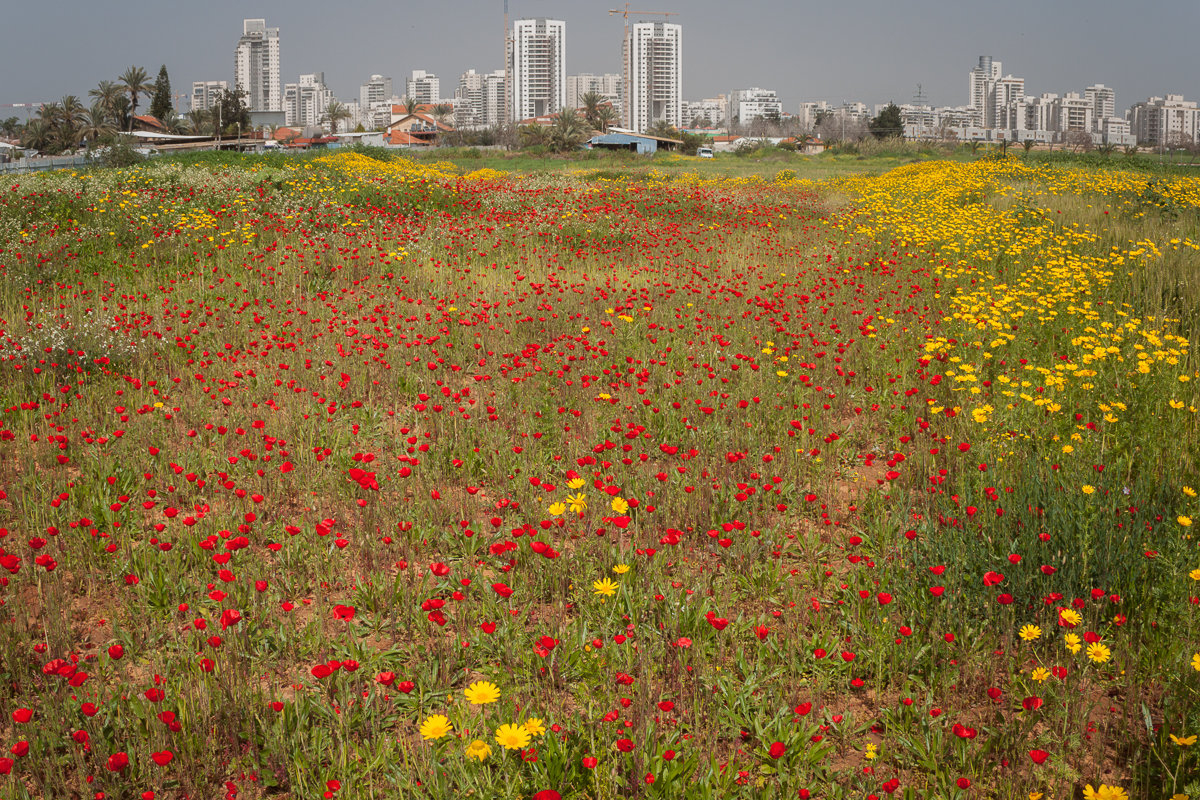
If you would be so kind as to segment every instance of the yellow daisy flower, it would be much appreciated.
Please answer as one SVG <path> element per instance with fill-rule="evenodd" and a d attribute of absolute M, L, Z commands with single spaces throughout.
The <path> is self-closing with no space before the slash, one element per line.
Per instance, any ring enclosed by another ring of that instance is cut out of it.
<path fill-rule="evenodd" d="M 575 478 L 567 481 L 567 487 L 573 490 L 576 490 L 584 486 L 586 482 L 581 478 Z"/>
<path fill-rule="evenodd" d="M 613 567 L 612 571 L 617 574 L 623 574 L 627 573 L 631 569 L 629 565 L 621 563 L 623 564 L 618 564 Z"/>
<path fill-rule="evenodd" d="M 1196 743 L 1198 737 L 1194 734 L 1190 736 L 1183 737 L 1179 737 L 1173 734 L 1169 734 L 1169 737 L 1174 744 L 1185 747 L 1190 746 Z"/>
<path fill-rule="evenodd" d="M 1095 663 L 1103 663 L 1109 660 L 1111 656 L 1111 651 L 1105 644 L 1098 642 L 1093 642 L 1087 646 L 1086 653 L 1087 657 Z"/>
<path fill-rule="evenodd" d="M 566 510 L 566 506 L 562 501 L 556 502 L 550 505 L 548 509 L 548 513 L 553 516 L 558 516 L 563 514 Z"/>
<path fill-rule="evenodd" d="M 423 740 L 437 740 L 442 738 L 452 732 L 453 726 L 445 715 L 432 715 L 425 720 L 420 727 L 419 732 Z"/>
<path fill-rule="evenodd" d="M 1041 628 L 1035 625 L 1029 624 L 1024 624 L 1019 632 L 1020 638 L 1028 642 L 1036 641 L 1042 634 Z"/>
<path fill-rule="evenodd" d="M 524 725 L 519 725 L 505 724 L 495 731 L 495 738 L 497 742 L 507 750 L 522 749 L 529 745 L 531 738 L 530 734 Z"/>
<path fill-rule="evenodd" d="M 1050 674 L 1049 670 L 1043 667 L 1036 667 L 1031 673 L 1031 679 L 1039 683 L 1043 682 L 1049 678 Z"/>
<path fill-rule="evenodd" d="M 610 504 L 612 511 L 618 514 L 625 514 L 629 509 L 629 505 L 627 501 L 619 497 L 615 497 Z"/>
<path fill-rule="evenodd" d="M 1080 638 L 1077 634 L 1069 633 L 1063 636 L 1063 640 L 1064 646 L 1073 654 L 1077 654 L 1080 650 L 1082 646 Z"/>
<path fill-rule="evenodd" d="M 620 585 L 606 577 L 599 580 L 593 581 L 594 594 L 610 597 L 615 595 Z"/>
<path fill-rule="evenodd" d="M 567 496 L 567 503 L 571 512 L 581 514 L 587 509 L 587 504 L 586 497 L 583 493 Z"/>
<path fill-rule="evenodd" d="M 531 736 L 536 737 L 545 734 L 546 728 L 543 722 L 538 718 L 530 718 L 525 721 L 524 726 Z"/>
<path fill-rule="evenodd" d="M 490 756 L 492 752 L 490 745 L 483 741 L 476 739 L 465 749 L 465 754 L 470 758 L 474 758 L 481 762 Z"/>
<path fill-rule="evenodd" d="M 1085 800 L 1127 800 L 1128 796 L 1126 792 L 1120 787 L 1101 784 L 1099 789 L 1094 789 L 1089 783 L 1084 790 L 1084 796 Z"/>
<path fill-rule="evenodd" d="M 500 690 L 495 684 L 487 681 L 479 681 L 471 684 L 464 691 L 465 696 L 469 703 L 476 705 L 486 704 L 496 702 L 500 696 Z"/>

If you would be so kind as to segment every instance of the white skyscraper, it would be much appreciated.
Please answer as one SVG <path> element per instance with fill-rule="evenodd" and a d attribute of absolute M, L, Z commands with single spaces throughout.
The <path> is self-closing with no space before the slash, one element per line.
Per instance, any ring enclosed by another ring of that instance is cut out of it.
<path fill-rule="evenodd" d="M 376 74 L 371 76 L 368 82 L 360 86 L 359 105 L 363 124 L 369 128 L 377 128 L 386 126 L 391 121 L 391 109 L 393 94 L 393 83 L 392 78 Z"/>
<path fill-rule="evenodd" d="M 482 123 L 486 126 L 496 126 L 504 123 L 506 86 L 505 71 L 501 69 L 493 72 L 485 77 L 482 95 L 483 118 Z"/>
<path fill-rule="evenodd" d="M 284 92 L 284 107 L 286 124 L 290 126 L 316 126 L 322 123 L 322 118 L 329 104 L 334 98 L 332 91 L 325 86 L 323 73 L 300 75 L 299 84 L 286 84 Z"/>
<path fill-rule="evenodd" d="M 566 107 L 565 21 L 540 18 L 517 20 L 514 24 L 509 56 L 512 101 L 510 113 L 514 121 L 555 113 Z"/>
<path fill-rule="evenodd" d="M 430 104 L 437 103 L 441 100 L 440 79 L 434 74 L 421 70 L 413 70 L 410 77 L 406 82 L 406 96 L 415 100 L 420 104 Z"/>
<path fill-rule="evenodd" d="M 491 73 L 479 73 L 471 69 L 460 76 L 458 87 L 455 92 L 456 110 L 455 126 L 459 128 L 480 128 L 500 124 L 503 111 L 503 94 L 504 74 L 503 70 L 497 70 Z"/>
<path fill-rule="evenodd" d="M 1113 89 L 1102 84 L 1097 84 L 1087 87 L 1084 95 L 1093 108 L 1093 121 L 1097 130 L 1101 129 L 1104 121 L 1113 118 L 1115 113 L 1115 94 Z"/>
<path fill-rule="evenodd" d="M 246 104 L 251 111 L 283 111 L 280 89 L 280 45 L 278 28 L 267 28 L 264 19 L 244 19 L 243 32 L 235 51 L 235 87 L 246 92 Z"/>
<path fill-rule="evenodd" d="M 368 82 L 360 86 L 359 102 L 362 109 L 369 109 L 378 103 L 389 101 L 393 94 L 393 83 L 390 77 L 375 74 L 370 77 Z"/>
<path fill-rule="evenodd" d="M 979 127 L 991 127 L 987 122 L 988 118 L 994 114 L 995 104 L 995 83 L 1001 78 L 1002 63 L 994 60 L 989 56 L 980 56 L 978 65 L 969 72 L 969 101 L 968 106 L 975 111 L 975 124 Z"/>
<path fill-rule="evenodd" d="M 639 22 L 630 27 L 629 39 L 625 44 L 629 84 L 625 89 L 625 101 L 628 109 L 625 124 L 634 131 L 642 132 L 661 119 L 676 127 L 682 127 L 682 25 L 663 22 Z"/>
<path fill-rule="evenodd" d="M 1007 129 L 1014 129 L 1019 127 L 1018 120 L 1019 115 L 1017 111 L 1024 102 L 1025 92 L 1025 84 L 1024 79 L 1007 75 L 992 82 L 990 114 L 985 116 L 985 127 Z"/>

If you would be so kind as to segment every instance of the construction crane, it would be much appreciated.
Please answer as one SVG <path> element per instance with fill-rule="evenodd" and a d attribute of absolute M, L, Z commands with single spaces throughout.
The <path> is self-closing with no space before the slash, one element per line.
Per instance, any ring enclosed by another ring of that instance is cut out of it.
<path fill-rule="evenodd" d="M 39 102 L 37 103 L 24 103 L 0 104 L 0 108 L 8 108 L 21 109 L 25 112 L 26 121 L 28 121 L 31 111 L 38 109 L 45 105 L 50 105 L 50 103 L 44 102 Z"/>
<path fill-rule="evenodd" d="M 631 2 L 626 2 L 623 9 L 608 9 L 608 15 L 622 14 L 624 21 L 623 56 L 623 83 L 622 88 L 623 124 L 633 128 L 630 83 L 632 68 L 631 62 L 632 54 L 629 38 L 629 18 L 630 14 L 668 17 L 672 15 L 678 15 L 679 12 L 659 11 L 642 11 L 630 10 Z"/>
<path fill-rule="evenodd" d="M 504 76 L 503 89 L 504 97 L 502 126 L 506 127 L 510 121 L 510 88 L 511 74 L 509 8 L 508 0 L 504 0 L 504 58 L 503 62 Z"/>

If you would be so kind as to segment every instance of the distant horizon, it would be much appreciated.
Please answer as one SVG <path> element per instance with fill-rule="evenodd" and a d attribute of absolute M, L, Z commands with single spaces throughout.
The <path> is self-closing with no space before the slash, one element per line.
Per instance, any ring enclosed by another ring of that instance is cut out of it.
<path fill-rule="evenodd" d="M 666 19 L 683 25 L 683 98 L 692 101 L 753 87 L 775 90 L 787 113 L 795 114 L 801 102 L 861 102 L 870 105 L 911 103 L 920 83 L 931 106 L 962 106 L 968 104 L 967 74 L 983 55 L 1002 62 L 1003 72 L 1025 79 L 1027 95 L 1078 93 L 1094 83 L 1114 88 L 1118 112 L 1150 97 L 1177 94 L 1200 100 L 1200 73 L 1182 74 L 1180 53 L 1192 52 L 1194 31 L 1200 29 L 1200 2 L 1158 0 L 1138 9 L 1138 24 L 1129 24 L 1127 6 L 1104 0 L 1087 4 L 1071 0 L 1047 6 L 1028 0 L 1014 0 L 998 15 L 992 7 L 919 0 L 900 8 L 883 0 L 864 0 L 851 6 L 806 9 L 760 0 L 748 0 L 734 10 L 715 0 L 678 0 L 654 4 L 679 13 Z M 281 32 L 281 85 L 297 82 L 300 74 L 321 72 L 339 100 L 353 100 L 372 73 L 391 78 L 398 97 L 413 69 L 437 74 L 445 98 L 452 97 L 460 75 L 472 68 L 483 74 L 503 67 L 503 0 L 455 0 L 408 9 L 378 9 L 362 0 L 346 0 L 335 14 L 274 0 L 245 3 L 215 0 L 203 9 L 187 6 L 156 16 L 131 3 L 96 4 L 67 0 L 53 6 L 23 6 L 6 11 L 0 51 L 0 118 L 27 115 L 13 104 L 52 103 L 71 93 L 88 105 L 87 93 L 102 80 L 114 80 L 130 65 L 142 66 L 152 79 L 164 63 L 170 75 L 176 110 L 185 111 L 193 81 L 233 80 L 233 53 L 245 19 L 261 18 Z M 607 13 L 612 4 L 585 0 L 511 0 L 509 20 L 546 16 L 567 22 L 567 74 L 621 73 L 622 15 Z M 54 29 L 54 58 L 46 60 L 45 30 Z M 660 15 L 630 15 L 630 19 L 665 19 Z"/>

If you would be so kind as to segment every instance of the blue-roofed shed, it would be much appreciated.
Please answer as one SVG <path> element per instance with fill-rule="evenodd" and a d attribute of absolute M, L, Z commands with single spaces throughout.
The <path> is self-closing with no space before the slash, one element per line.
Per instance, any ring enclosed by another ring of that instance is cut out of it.
<path fill-rule="evenodd" d="M 607 133 L 595 136 L 587 144 L 594 149 L 626 150 L 635 152 L 639 154 L 653 154 L 659 149 L 673 150 L 683 144 L 680 140 L 658 137 L 622 130 L 611 130 Z"/>

